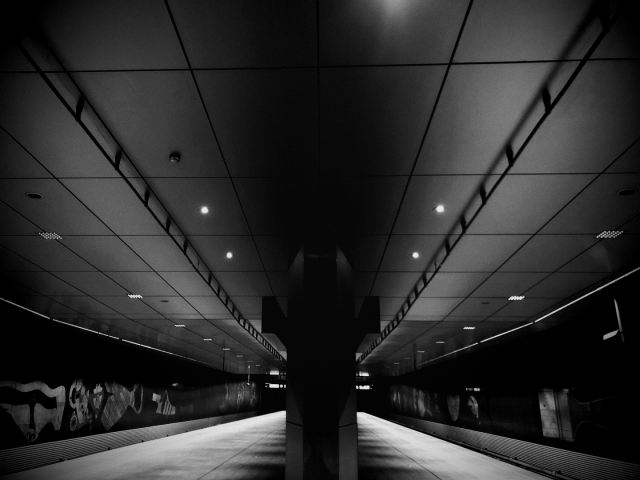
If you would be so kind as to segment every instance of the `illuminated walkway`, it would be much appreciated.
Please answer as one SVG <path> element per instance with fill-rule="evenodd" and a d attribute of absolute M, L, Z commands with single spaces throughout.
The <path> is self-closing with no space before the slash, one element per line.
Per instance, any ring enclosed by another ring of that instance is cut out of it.
<path fill-rule="evenodd" d="M 199 430 L 75 459 L 2 478 L 29 480 L 143 479 L 248 479 L 263 480 L 284 478 L 285 442 L 285 412 L 279 412 Z M 383 479 L 396 480 L 421 479 L 458 480 L 473 479 L 502 480 L 544 479 L 548 478 L 500 461 L 465 448 L 363 413 L 359 413 L 359 480 Z"/>

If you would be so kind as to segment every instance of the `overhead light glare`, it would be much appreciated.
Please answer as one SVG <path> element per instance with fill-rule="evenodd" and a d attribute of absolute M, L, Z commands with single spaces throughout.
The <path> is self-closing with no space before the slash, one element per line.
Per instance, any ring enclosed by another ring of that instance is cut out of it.
<path fill-rule="evenodd" d="M 417 252 L 413 252 L 412 255 L 412 256 L 414 259 L 418 259 L 420 256 L 421 255 Z"/>
<path fill-rule="evenodd" d="M 596 236 L 596 238 L 601 239 L 612 239 L 617 237 L 621 235 L 623 232 L 622 230 L 618 230 L 610 231 L 605 230 Z"/>
<path fill-rule="evenodd" d="M 138 294 L 128 294 L 128 297 L 134 299 L 142 299 L 143 297 L 142 295 Z"/>
<path fill-rule="evenodd" d="M 226 253 L 226 258 L 230 259 L 233 258 L 233 253 L 229 251 L 229 252 Z"/>
<path fill-rule="evenodd" d="M 223 351 L 228 351 L 231 349 L 229 348 L 223 348 Z"/>
<path fill-rule="evenodd" d="M 523 295 L 513 295 L 508 298 L 508 300 L 513 301 L 520 301 L 524 299 L 526 297 Z"/>
<path fill-rule="evenodd" d="M 212 341 L 212 338 L 203 338 L 204 341 Z"/>
<path fill-rule="evenodd" d="M 257 367 L 262 366 L 259 364 L 254 365 Z"/>
<path fill-rule="evenodd" d="M 39 232 L 39 235 L 43 237 L 44 239 L 49 240 L 61 240 L 62 238 L 60 235 L 54 232 Z"/>
<path fill-rule="evenodd" d="M 474 330 L 475 328 L 476 327 L 472 327 L 466 326 L 462 328 L 465 330 Z"/>
<path fill-rule="evenodd" d="M 241 358 L 244 356 L 242 355 L 237 355 L 237 357 Z"/>
<path fill-rule="evenodd" d="M 207 206 L 203 206 L 202 208 L 201 206 L 200 212 L 203 214 L 208 214 L 209 212 L 209 208 Z"/>
<path fill-rule="evenodd" d="M 425 351 L 423 350 L 419 350 L 415 353 L 425 353 Z"/>
<path fill-rule="evenodd" d="M 434 343 L 439 344 L 443 344 L 446 342 L 442 341 L 437 341 Z"/>
<path fill-rule="evenodd" d="M 175 324 L 175 327 L 181 328 L 185 328 L 187 326 L 183 324 Z"/>
<path fill-rule="evenodd" d="M 438 213 L 442 213 L 446 210 L 445 209 L 444 205 L 440 204 L 433 209 Z"/>

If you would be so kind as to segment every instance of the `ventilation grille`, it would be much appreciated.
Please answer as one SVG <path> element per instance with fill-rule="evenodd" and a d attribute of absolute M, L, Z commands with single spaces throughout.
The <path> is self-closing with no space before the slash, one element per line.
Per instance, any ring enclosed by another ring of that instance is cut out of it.
<path fill-rule="evenodd" d="M 72 439 L 37 444 L 3 450 L 0 450 L 0 475 L 4 475 L 56 463 L 62 460 L 67 460 L 100 452 L 186 432 L 256 416 L 258 412 L 247 412 L 155 426 L 80 437 Z"/>
<path fill-rule="evenodd" d="M 473 447 L 503 456 L 508 457 L 518 463 L 523 463 L 548 472 L 559 473 L 558 477 L 569 477 L 581 480 L 636 480 L 640 478 L 640 465 L 580 453 L 509 438 L 438 423 L 398 415 L 390 414 L 389 419 L 404 425 L 412 427 L 440 437 L 444 437 L 459 442 L 463 442 Z"/>

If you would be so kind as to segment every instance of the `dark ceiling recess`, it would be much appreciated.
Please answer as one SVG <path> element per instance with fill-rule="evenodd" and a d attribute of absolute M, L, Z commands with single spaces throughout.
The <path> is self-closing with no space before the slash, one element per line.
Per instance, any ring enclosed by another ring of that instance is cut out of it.
<path fill-rule="evenodd" d="M 289 291 L 297 285 L 287 272 L 312 217 L 319 232 L 337 239 L 353 270 L 354 311 L 357 318 L 367 297 L 379 297 L 380 335 L 367 335 L 357 348 L 358 370 L 372 375 L 399 374 L 465 356 L 488 345 L 575 323 L 564 306 L 640 268 L 640 140 L 640 35 L 635 23 L 640 14 L 638 2 L 502 2 L 409 2 L 347 1 L 295 2 L 287 7 L 267 0 L 248 9 L 246 2 L 27 2 L 4 18 L 0 76 L 0 141 L 4 152 L 0 174 L 0 276 L 5 287 L 0 297 L 50 318 L 197 360 L 217 369 L 246 374 L 252 362 L 260 374 L 286 370 L 286 342 L 269 341 L 262 333 L 263 297 L 287 317 Z M 227 29 L 230 18 L 237 19 L 242 28 Z M 29 200 L 36 191 L 42 201 Z"/>

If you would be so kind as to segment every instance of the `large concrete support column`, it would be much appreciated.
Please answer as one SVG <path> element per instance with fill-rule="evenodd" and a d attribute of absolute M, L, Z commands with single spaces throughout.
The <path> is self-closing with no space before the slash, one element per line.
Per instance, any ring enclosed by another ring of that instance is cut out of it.
<path fill-rule="evenodd" d="M 286 439 L 286 479 L 291 480 L 342 479 L 357 479 L 357 439 L 355 373 L 355 351 L 365 333 L 379 332 L 379 308 L 366 308 L 366 318 L 355 319 L 352 273 L 348 260 L 334 241 L 314 239 L 305 243 L 296 256 L 290 268 L 288 319 L 284 317 L 274 297 L 263 298 L 263 333 L 275 335 L 287 346 L 287 416 Z M 376 297 L 373 302 L 364 303 L 378 305 Z"/>

